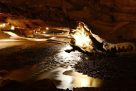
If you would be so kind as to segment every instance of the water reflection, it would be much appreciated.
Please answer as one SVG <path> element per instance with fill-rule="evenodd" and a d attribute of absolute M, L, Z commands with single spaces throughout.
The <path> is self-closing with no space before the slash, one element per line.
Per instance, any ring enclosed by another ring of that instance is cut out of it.
<path fill-rule="evenodd" d="M 70 70 L 71 68 L 68 67 L 66 70 L 66 68 L 62 68 L 60 67 L 58 68 L 57 68 L 49 72 L 46 72 L 40 75 L 37 79 L 38 80 L 46 79 L 50 79 L 54 81 L 54 82 L 59 81 L 60 81 L 60 83 L 56 83 L 54 84 L 58 87 L 57 88 L 63 89 L 67 89 L 68 88 L 72 90 L 73 86 L 72 88 L 73 77 L 68 75 L 66 75 L 62 74 L 66 71 Z"/>
<path fill-rule="evenodd" d="M 72 52 L 68 53 L 64 51 L 67 49 L 68 49 L 72 48 L 68 45 L 64 45 L 66 46 L 62 46 L 60 50 L 54 53 L 53 55 L 49 56 L 45 56 L 44 60 L 39 64 L 32 65 L 30 66 L 15 70 L 11 72 L 7 73 L 7 75 L 2 78 L 3 80 L 8 79 L 21 81 L 25 81 L 32 78 L 31 76 L 36 73 L 38 73 L 42 70 L 43 70 L 42 73 L 36 75 L 34 80 L 36 80 L 49 79 L 53 81 L 57 87 L 58 88 L 63 89 L 67 89 L 68 87 L 71 91 L 73 88 L 74 87 L 100 87 L 102 83 L 102 80 L 95 78 L 89 77 L 86 75 L 81 74 L 83 73 L 79 73 L 75 71 L 72 65 L 74 65 L 78 63 L 78 62 L 83 60 L 83 58 L 81 58 L 82 55 L 83 54 L 77 51 Z M 57 48 L 56 50 L 58 50 Z M 39 60 L 41 60 L 40 58 Z M 50 67 L 50 71 L 49 69 Z"/>
<path fill-rule="evenodd" d="M 70 67 L 66 68 L 62 68 L 60 67 L 52 71 L 48 72 L 46 72 L 42 74 L 38 77 L 38 80 L 45 79 L 50 79 L 55 81 L 56 80 L 60 81 L 59 85 L 58 83 L 56 84 L 57 88 L 64 89 L 70 88 L 68 89 L 72 90 L 73 88 L 82 87 L 101 87 L 102 85 L 102 80 L 97 78 L 90 77 L 86 75 L 84 75 L 81 73 L 79 73 L 75 71 Z"/>
<path fill-rule="evenodd" d="M 97 78 L 90 77 L 86 75 L 84 75 L 81 73 L 74 71 L 72 71 L 69 73 L 66 72 L 63 74 L 70 75 L 74 78 L 73 81 L 73 87 L 77 88 L 78 87 L 101 87 L 102 83 L 102 80 Z"/>
<path fill-rule="evenodd" d="M 72 46 L 66 45 L 64 46 L 63 46 L 57 54 L 53 57 L 54 59 L 54 61 L 56 61 L 61 64 L 65 65 L 67 66 L 59 66 L 53 69 L 49 71 L 46 71 L 39 75 L 37 79 L 37 80 L 46 79 L 50 79 L 56 81 L 56 80 L 61 82 L 59 83 L 55 83 L 56 86 L 61 89 L 66 89 L 68 88 L 72 90 L 73 88 L 74 86 L 74 88 L 81 87 L 101 87 L 102 83 L 102 80 L 97 78 L 90 77 L 86 75 L 84 75 L 81 73 L 76 72 L 74 68 L 73 69 L 73 65 L 77 64 L 78 62 L 84 60 L 81 58 L 82 54 L 83 53 L 76 51 L 68 53 L 64 51 L 72 48 L 70 47 Z M 42 65 L 44 65 L 43 63 Z"/>
<path fill-rule="evenodd" d="M 66 52 L 65 51 L 65 50 L 69 50 L 73 48 L 69 45 L 64 45 L 66 46 L 62 47 L 59 53 L 56 53 L 58 54 L 54 56 L 56 56 L 56 60 L 54 61 L 61 60 L 63 62 L 75 62 L 73 63 L 80 61 L 81 61 L 81 56 L 82 54 L 80 52 L 76 51 L 70 53 Z"/>

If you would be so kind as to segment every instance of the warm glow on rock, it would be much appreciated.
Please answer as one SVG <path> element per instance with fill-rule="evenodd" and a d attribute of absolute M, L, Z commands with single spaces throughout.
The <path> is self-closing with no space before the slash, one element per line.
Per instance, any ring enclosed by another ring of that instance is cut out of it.
<path fill-rule="evenodd" d="M 73 30 L 73 34 L 71 36 L 73 37 L 75 41 L 75 45 L 81 48 L 83 51 L 90 52 L 93 50 L 92 42 L 90 38 L 89 37 L 91 32 L 90 32 L 85 24 L 81 22 L 79 22 L 79 24 L 76 29 Z"/>

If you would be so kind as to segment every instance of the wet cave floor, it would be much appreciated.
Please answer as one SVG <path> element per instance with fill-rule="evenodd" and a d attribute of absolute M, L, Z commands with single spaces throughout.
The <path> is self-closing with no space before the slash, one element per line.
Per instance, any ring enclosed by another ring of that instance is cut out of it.
<path fill-rule="evenodd" d="M 43 42 L 37 41 L 10 41 L 10 44 L 19 44 L 5 48 L 1 48 L 0 51 L 0 91 L 55 91 L 64 90 L 85 91 L 126 91 L 130 90 L 133 91 L 136 89 L 135 84 L 136 86 L 136 58 L 135 60 L 136 53 L 120 53 L 116 55 L 108 56 L 110 55 L 85 54 L 78 51 L 73 51 L 69 53 L 68 53 L 64 50 L 66 50 L 70 48 L 69 44 L 61 43 L 56 41 L 52 41 L 48 40 L 50 41 L 41 41 Z M 1 45 L 8 43 L 6 42 L 1 42 Z"/>

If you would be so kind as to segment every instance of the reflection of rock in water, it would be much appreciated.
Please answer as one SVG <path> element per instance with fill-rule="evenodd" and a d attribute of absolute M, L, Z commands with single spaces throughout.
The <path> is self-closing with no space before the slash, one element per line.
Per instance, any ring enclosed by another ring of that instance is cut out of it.
<path fill-rule="evenodd" d="M 103 83 L 101 79 L 97 78 L 90 77 L 81 73 L 77 72 L 73 70 L 68 70 L 70 71 L 66 71 L 65 70 L 64 75 L 69 75 L 73 77 L 73 83 L 72 83 L 74 88 L 85 87 L 97 87 L 97 88 L 102 86 L 102 82 Z"/>
<path fill-rule="evenodd" d="M 63 89 L 67 89 L 67 88 L 71 90 L 74 88 L 81 87 L 101 87 L 102 85 L 102 80 L 97 78 L 90 77 L 86 75 L 84 75 L 81 73 L 75 72 L 71 67 L 65 68 L 60 67 L 58 68 L 57 68 L 49 72 L 47 72 L 40 74 L 37 78 L 37 80 L 48 79 L 52 80 L 55 84 L 57 87 L 58 88 Z"/>

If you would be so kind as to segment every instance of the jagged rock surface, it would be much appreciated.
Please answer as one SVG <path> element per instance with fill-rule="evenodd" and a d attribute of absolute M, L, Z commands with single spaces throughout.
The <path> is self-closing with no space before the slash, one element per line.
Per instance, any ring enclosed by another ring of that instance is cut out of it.
<path fill-rule="evenodd" d="M 136 26 L 136 1 L 134 0 L 85 0 L 87 1 L 81 0 L 34 0 L 27 0 L 29 1 L 23 0 L 1 0 L 0 11 L 4 11 L 16 14 L 26 15 L 27 17 L 34 18 L 39 18 L 44 20 L 51 24 L 56 25 L 56 24 L 61 26 L 62 24 L 65 25 L 72 25 L 74 24 L 73 21 L 76 20 L 84 21 L 86 23 L 90 26 L 93 32 L 99 35 L 103 38 L 111 42 L 133 41 L 136 39 L 136 30 L 135 32 Z M 12 5 L 12 9 L 11 7 Z"/>

